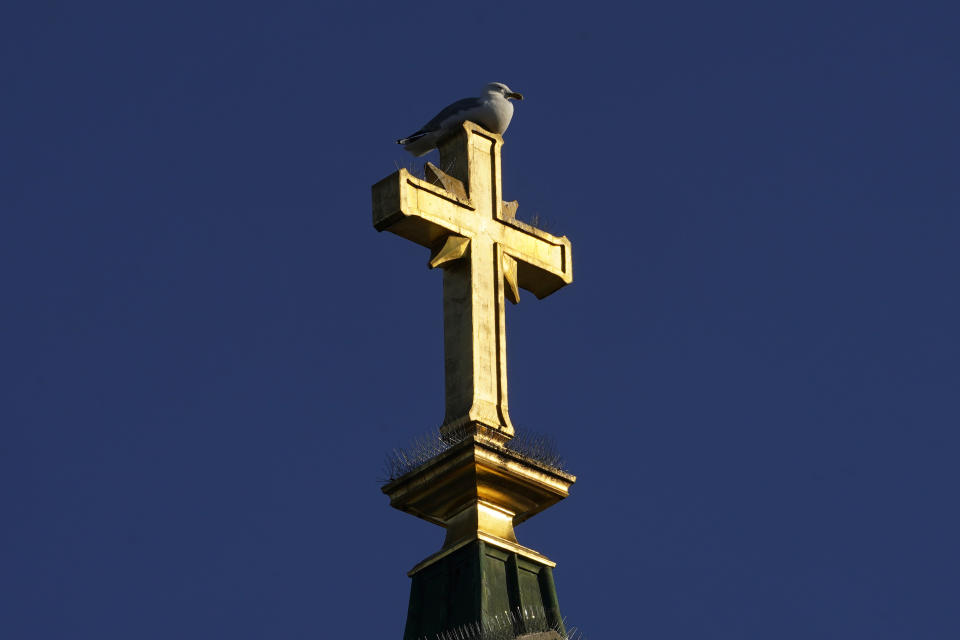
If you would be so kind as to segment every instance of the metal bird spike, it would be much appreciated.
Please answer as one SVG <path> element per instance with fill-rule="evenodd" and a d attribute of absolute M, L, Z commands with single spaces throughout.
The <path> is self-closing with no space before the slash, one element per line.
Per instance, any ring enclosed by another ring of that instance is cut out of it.
<path fill-rule="evenodd" d="M 541 633 L 553 631 L 563 640 L 583 640 L 582 634 L 575 626 L 564 632 L 565 622 L 555 625 L 551 625 L 545 609 L 537 605 L 530 605 L 508 610 L 491 616 L 442 631 L 431 637 L 426 635 L 419 640 L 514 640 L 528 634 Z"/>
<path fill-rule="evenodd" d="M 471 431 L 466 427 L 457 431 L 444 434 L 437 429 L 414 438 L 410 444 L 404 447 L 395 447 L 387 454 L 384 464 L 384 472 L 387 482 L 392 481 L 410 472 L 451 448 L 470 435 Z M 526 430 L 518 430 L 512 439 L 507 442 L 505 446 L 509 450 L 541 465 L 563 472 L 567 472 L 567 464 L 553 439 L 549 436 Z"/>

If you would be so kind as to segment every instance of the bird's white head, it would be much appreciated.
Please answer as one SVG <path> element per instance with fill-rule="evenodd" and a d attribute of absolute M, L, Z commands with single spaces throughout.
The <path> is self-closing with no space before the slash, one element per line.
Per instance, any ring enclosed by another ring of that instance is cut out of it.
<path fill-rule="evenodd" d="M 511 91 L 507 85 L 497 82 L 487 83 L 484 89 L 484 94 L 498 94 L 508 99 L 523 100 L 523 95 L 519 93 Z"/>

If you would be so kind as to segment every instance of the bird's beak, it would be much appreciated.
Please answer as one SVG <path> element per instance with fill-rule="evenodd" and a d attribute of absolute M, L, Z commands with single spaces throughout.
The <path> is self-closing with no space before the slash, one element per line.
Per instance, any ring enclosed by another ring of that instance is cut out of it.
<path fill-rule="evenodd" d="M 522 94 L 515 92 L 511 92 L 506 94 L 505 94 L 508 99 L 511 98 L 518 100 L 523 100 L 524 98 Z"/>

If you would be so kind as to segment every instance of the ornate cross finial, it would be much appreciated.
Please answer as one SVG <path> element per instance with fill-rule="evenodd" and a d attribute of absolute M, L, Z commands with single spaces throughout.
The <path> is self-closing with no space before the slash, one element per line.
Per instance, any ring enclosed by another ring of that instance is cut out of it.
<path fill-rule="evenodd" d="M 515 219 L 517 203 L 502 201 L 500 154 L 503 138 L 467 121 L 458 132 L 439 143 L 441 170 L 429 163 L 425 166 L 427 180 L 420 180 L 403 169 L 373 185 L 373 224 L 378 231 L 387 230 L 431 249 L 430 268 L 443 268 L 444 332 L 446 411 L 442 433 L 482 432 L 504 442 L 515 434 L 508 414 L 505 331 L 505 299 L 519 303 L 519 288 L 527 289 L 541 299 L 572 281 L 571 246 L 567 237 L 557 237 Z"/>

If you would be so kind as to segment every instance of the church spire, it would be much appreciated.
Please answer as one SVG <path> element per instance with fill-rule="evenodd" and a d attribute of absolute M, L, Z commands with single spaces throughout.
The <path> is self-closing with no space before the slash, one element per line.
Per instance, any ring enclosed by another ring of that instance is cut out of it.
<path fill-rule="evenodd" d="M 566 497 L 575 477 L 509 445 L 514 433 L 507 402 L 505 301 L 519 302 L 520 287 L 542 298 L 573 281 L 569 239 L 554 236 L 515 219 L 517 203 L 502 201 L 500 154 L 503 138 L 467 121 L 455 133 L 439 142 L 441 169 L 427 163 L 425 181 L 402 169 L 373 186 L 373 220 L 376 230 L 387 230 L 431 249 L 430 268 L 443 268 L 444 336 L 446 411 L 440 434 L 445 444 L 441 453 L 383 486 L 392 506 L 446 528 L 447 534 L 442 548 L 410 570 L 412 588 L 404 640 L 421 640 L 455 628 L 494 626 L 508 617 L 518 633 L 534 630 L 536 620 L 564 633 L 552 572 L 555 562 L 518 542 L 513 527 Z"/>

